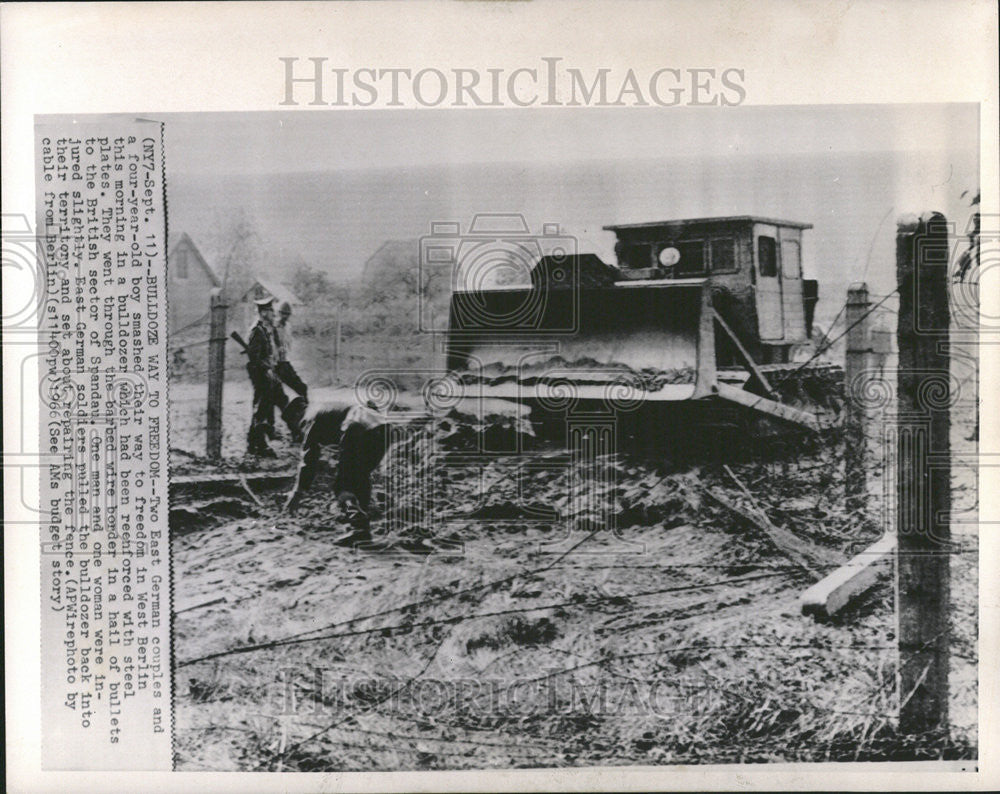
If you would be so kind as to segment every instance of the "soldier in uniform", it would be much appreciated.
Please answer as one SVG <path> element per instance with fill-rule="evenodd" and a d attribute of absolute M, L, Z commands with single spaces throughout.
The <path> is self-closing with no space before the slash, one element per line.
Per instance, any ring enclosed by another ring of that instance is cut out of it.
<path fill-rule="evenodd" d="M 247 347 L 247 368 L 253 389 L 253 411 L 248 436 L 248 453 L 264 457 L 276 457 L 267 442 L 275 404 L 280 402 L 285 393 L 277 381 L 274 371 L 276 360 L 276 348 L 273 324 L 273 299 L 265 298 L 255 301 L 259 318 L 250 331 Z"/>
<path fill-rule="evenodd" d="M 259 315 L 258 320 L 251 330 L 247 344 L 248 363 L 247 368 L 254 391 L 252 416 L 248 437 L 248 453 L 262 457 L 275 457 L 275 453 L 268 444 L 269 429 L 272 425 L 274 408 L 281 410 L 282 416 L 292 433 L 293 439 L 299 438 L 301 420 L 305 407 L 304 399 L 289 400 L 276 373 L 277 357 L 277 342 L 274 325 L 273 299 L 266 298 L 256 301 Z"/>
<path fill-rule="evenodd" d="M 286 501 L 285 510 L 289 512 L 294 510 L 305 491 L 313 481 L 323 445 L 339 443 L 340 451 L 334 485 L 338 506 L 353 528 L 336 542 L 355 543 L 371 540 L 368 514 L 371 496 L 371 474 L 379 465 L 386 451 L 387 431 L 385 419 L 373 410 L 346 403 L 333 402 L 307 409 L 303 424 L 304 439 L 300 464 L 295 484 Z"/>

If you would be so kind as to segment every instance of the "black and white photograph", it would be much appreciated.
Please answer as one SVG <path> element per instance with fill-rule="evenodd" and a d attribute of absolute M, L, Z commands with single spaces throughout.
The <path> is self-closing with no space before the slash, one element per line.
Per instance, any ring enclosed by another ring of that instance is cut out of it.
<path fill-rule="evenodd" d="M 175 753 L 177 769 L 327 771 L 946 759 L 974 763 L 977 756 L 977 481 L 967 459 L 977 451 L 977 109 L 972 105 L 629 111 L 447 112 L 299 118 L 275 113 L 166 117 L 168 272 Z M 943 566 L 911 574 L 953 580 L 948 607 L 892 584 L 897 532 L 912 533 Z M 900 495 L 898 455 L 942 456 L 932 491 Z M 921 314 L 950 353 L 900 351 Z M 927 354 L 911 395 L 902 394 L 901 359 Z M 897 405 L 905 398 L 920 420 L 900 430 Z M 943 643 L 923 624 L 952 627 Z"/>
<path fill-rule="evenodd" d="M 3 190 L 4 546 L 7 789 L 28 792 L 66 791 L 991 790 L 996 789 L 997 567 L 997 265 L 1000 246 L 997 7 L 990 3 L 652 1 L 331 2 L 0 4 Z"/>

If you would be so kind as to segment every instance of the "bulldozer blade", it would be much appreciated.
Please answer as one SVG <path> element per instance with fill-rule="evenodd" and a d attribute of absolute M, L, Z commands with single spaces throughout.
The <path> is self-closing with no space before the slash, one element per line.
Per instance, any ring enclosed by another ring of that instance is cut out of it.
<path fill-rule="evenodd" d="M 609 399 L 616 389 L 629 391 L 634 399 L 654 401 L 688 400 L 711 395 L 716 379 L 714 316 L 704 278 L 665 282 L 628 282 L 600 288 L 500 290 L 453 294 L 448 350 L 448 366 L 481 389 L 484 395 L 516 399 L 559 400 L 569 389 L 576 399 Z"/>

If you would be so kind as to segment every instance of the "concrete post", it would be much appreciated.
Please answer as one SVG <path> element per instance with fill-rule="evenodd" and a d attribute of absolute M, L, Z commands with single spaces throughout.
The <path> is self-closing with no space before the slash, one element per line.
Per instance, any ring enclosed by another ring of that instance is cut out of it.
<path fill-rule="evenodd" d="M 866 468 L 867 464 L 867 419 L 864 405 L 865 389 L 864 379 L 869 366 L 871 349 L 869 329 L 870 305 L 867 284 L 855 283 L 848 288 L 845 318 L 847 327 L 845 365 L 845 495 L 848 509 L 864 508 L 866 504 L 867 488 Z"/>

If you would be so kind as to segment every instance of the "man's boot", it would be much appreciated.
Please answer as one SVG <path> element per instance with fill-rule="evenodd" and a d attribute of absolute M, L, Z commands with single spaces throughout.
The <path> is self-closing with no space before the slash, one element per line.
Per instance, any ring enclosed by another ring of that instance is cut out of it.
<path fill-rule="evenodd" d="M 338 496 L 338 501 L 341 512 L 351 528 L 348 532 L 336 538 L 334 542 L 339 545 L 356 545 L 364 543 L 370 543 L 371 539 L 370 528 L 370 521 L 367 512 L 362 509 L 357 499 L 353 494 L 347 493 Z"/>
<path fill-rule="evenodd" d="M 277 458 L 276 454 L 268 445 L 266 439 L 266 426 L 258 425 L 260 426 L 252 427 L 248 435 L 248 453 L 255 456 L 265 458 Z"/>

